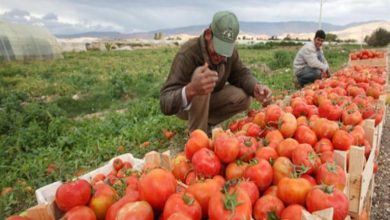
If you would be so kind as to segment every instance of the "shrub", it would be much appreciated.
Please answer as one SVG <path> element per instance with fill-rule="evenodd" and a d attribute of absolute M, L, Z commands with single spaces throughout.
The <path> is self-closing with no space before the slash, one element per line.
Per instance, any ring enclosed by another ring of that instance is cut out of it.
<path fill-rule="evenodd" d="M 375 31 L 369 36 L 366 36 L 364 41 L 370 46 L 378 47 L 382 47 L 388 45 L 390 42 L 390 32 L 382 28 L 380 28 Z"/>

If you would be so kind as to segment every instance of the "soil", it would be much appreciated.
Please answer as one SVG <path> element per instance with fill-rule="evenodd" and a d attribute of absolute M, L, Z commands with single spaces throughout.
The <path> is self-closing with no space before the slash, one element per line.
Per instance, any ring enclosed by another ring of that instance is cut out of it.
<path fill-rule="evenodd" d="M 390 106 L 387 104 L 387 110 L 385 122 L 383 129 L 380 149 L 379 156 L 377 161 L 379 170 L 375 176 L 375 183 L 372 203 L 371 214 L 371 220 L 379 220 L 390 219 Z M 390 54 L 390 48 L 388 48 L 388 57 Z"/>

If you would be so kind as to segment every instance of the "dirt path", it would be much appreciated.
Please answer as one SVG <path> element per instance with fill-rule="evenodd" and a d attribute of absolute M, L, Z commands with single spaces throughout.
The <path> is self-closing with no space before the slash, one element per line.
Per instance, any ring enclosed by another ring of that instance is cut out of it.
<path fill-rule="evenodd" d="M 390 105 L 387 106 L 386 122 L 384 125 L 382 135 L 380 151 L 378 161 L 378 172 L 375 177 L 375 185 L 372 204 L 371 220 L 379 220 L 390 219 Z M 390 46 L 388 49 L 388 58 L 390 55 Z M 390 66 L 390 61 L 388 65 Z"/>

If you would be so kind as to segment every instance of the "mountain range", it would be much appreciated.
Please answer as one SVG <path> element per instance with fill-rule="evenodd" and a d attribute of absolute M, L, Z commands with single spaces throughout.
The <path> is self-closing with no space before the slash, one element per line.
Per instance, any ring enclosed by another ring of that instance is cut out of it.
<path fill-rule="evenodd" d="M 297 34 L 302 33 L 314 33 L 319 27 L 318 22 L 292 21 L 286 22 L 240 22 L 240 33 L 259 35 L 278 36 L 287 33 Z M 90 37 L 112 39 L 127 39 L 131 38 L 152 39 L 156 33 L 160 32 L 165 36 L 185 34 L 196 36 L 200 34 L 209 24 L 204 25 L 198 25 L 174 28 L 166 29 L 159 29 L 147 32 L 131 33 L 109 32 L 89 32 L 74 34 L 59 34 L 55 37 L 62 38 L 71 38 Z M 336 25 L 328 23 L 323 23 L 321 28 L 327 32 L 337 32 L 354 27 L 377 22 L 385 22 L 383 21 L 368 21 L 364 22 L 361 22 L 344 25 Z"/>

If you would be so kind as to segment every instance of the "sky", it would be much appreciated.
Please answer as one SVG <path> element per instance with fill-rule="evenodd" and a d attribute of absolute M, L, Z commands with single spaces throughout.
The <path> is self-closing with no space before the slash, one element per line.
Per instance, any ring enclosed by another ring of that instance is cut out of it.
<path fill-rule="evenodd" d="M 146 32 L 161 29 L 181 27 L 195 25 L 208 25 L 214 13 L 221 10 L 228 10 L 234 12 L 240 21 L 267 22 L 290 21 L 319 21 L 321 0 L 0 0 L 0 21 L 4 21 L 45 26 L 55 34 L 70 34 L 94 31 L 113 31 L 125 33 Z M 322 9 L 322 22 L 338 25 L 344 25 L 349 23 L 376 20 L 383 20 L 390 21 L 390 0 L 323 0 Z"/>

